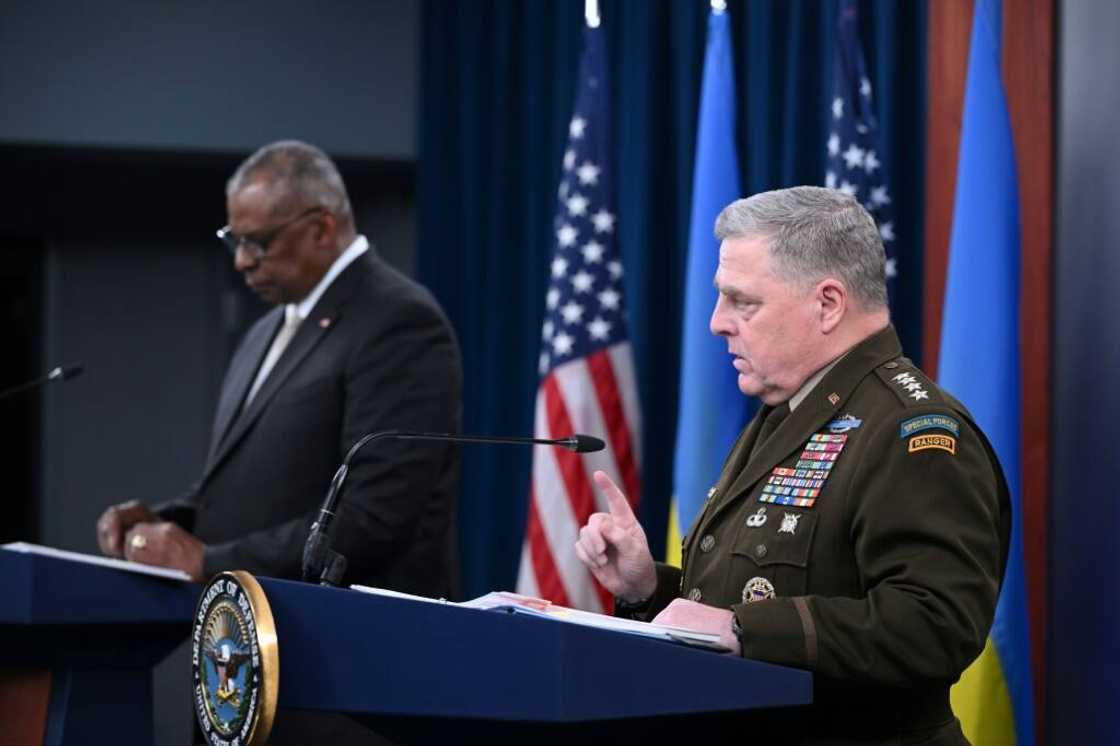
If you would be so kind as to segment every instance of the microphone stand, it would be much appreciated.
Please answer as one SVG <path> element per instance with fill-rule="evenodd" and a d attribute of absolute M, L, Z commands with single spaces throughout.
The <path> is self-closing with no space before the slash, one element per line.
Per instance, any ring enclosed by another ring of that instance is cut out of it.
<path fill-rule="evenodd" d="M 593 452 L 604 449 L 605 445 L 603 441 L 592 436 L 577 434 L 559 439 L 522 438 L 497 436 L 477 436 L 390 430 L 367 434 L 357 441 L 348 452 L 332 480 L 316 521 L 312 525 L 303 551 L 302 572 L 304 581 L 313 582 L 317 579 L 320 585 L 336 587 L 340 584 L 347 566 L 347 559 L 331 547 L 330 529 L 336 514 L 337 505 L 352 459 L 367 443 L 384 438 L 472 443 L 486 443 L 528 445 L 539 444 L 563 447 L 577 453 Z"/>

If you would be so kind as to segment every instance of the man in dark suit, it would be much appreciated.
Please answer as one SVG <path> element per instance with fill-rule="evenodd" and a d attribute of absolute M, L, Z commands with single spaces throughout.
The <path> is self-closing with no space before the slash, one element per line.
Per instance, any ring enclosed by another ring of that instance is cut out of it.
<path fill-rule="evenodd" d="M 251 328 L 233 356 L 222 387 L 208 455 L 200 480 L 179 499 L 151 508 L 135 500 L 108 508 L 97 523 L 99 545 L 107 555 L 184 570 L 199 581 L 221 570 L 241 569 L 274 577 L 299 578 L 303 544 L 333 475 L 349 448 L 366 433 L 388 429 L 457 432 L 460 416 L 461 365 L 457 344 L 443 312 L 426 290 L 385 264 L 356 230 L 348 196 L 338 171 L 322 150 L 290 140 L 265 146 L 240 165 L 226 187 L 229 225 L 219 231 L 248 287 L 276 306 Z M 451 595 L 454 586 L 453 515 L 459 455 L 451 444 L 379 439 L 365 447 L 352 464 L 333 529 L 334 547 L 350 561 L 344 582 L 357 582 L 431 596 Z"/>
<path fill-rule="evenodd" d="M 814 671 L 814 705 L 778 732 L 752 734 L 767 742 L 826 744 L 917 744 L 957 746 L 967 744 L 949 705 L 949 687 L 985 646 L 1007 557 L 1011 519 L 1008 489 L 993 449 L 962 404 L 940 389 L 904 356 L 888 317 L 883 247 L 873 219 L 854 199 L 834 190 L 802 187 L 757 195 L 728 205 L 716 221 L 716 236 L 722 240 L 715 282 L 719 295 L 709 326 L 726 340 L 742 393 L 759 397 L 765 405 L 739 439 L 684 542 L 681 569 L 653 562 L 643 531 L 616 485 L 599 471 L 594 477 L 609 499 L 610 513 L 592 514 L 576 545 L 577 555 L 618 599 L 618 614 L 716 633 L 734 654 Z"/>

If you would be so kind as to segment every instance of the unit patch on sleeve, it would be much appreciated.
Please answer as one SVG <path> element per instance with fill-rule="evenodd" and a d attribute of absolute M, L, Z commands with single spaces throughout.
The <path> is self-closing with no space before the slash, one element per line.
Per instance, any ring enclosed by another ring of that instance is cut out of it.
<path fill-rule="evenodd" d="M 915 416 L 900 423 L 900 437 L 905 438 L 925 430 L 936 429 L 947 431 L 959 437 L 959 424 L 957 420 L 947 415 L 935 414 Z"/>
<path fill-rule="evenodd" d="M 956 439 L 950 436 L 944 435 L 916 435 L 911 437 L 908 446 L 908 452 L 913 453 L 924 450 L 933 449 L 943 450 L 955 455 L 956 445 Z"/>

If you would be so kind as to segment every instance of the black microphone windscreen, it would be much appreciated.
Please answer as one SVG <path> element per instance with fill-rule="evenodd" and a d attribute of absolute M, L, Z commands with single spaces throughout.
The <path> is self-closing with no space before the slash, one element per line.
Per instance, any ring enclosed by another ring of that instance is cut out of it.
<path fill-rule="evenodd" d="M 62 369 L 62 379 L 67 380 L 75 377 L 81 374 L 85 370 L 82 364 L 76 364 L 75 365 L 67 366 Z"/>
<path fill-rule="evenodd" d="M 589 453 L 599 451 L 605 449 L 605 442 L 598 438 L 592 436 L 581 434 L 574 434 L 573 437 L 575 442 L 575 446 L 573 450 L 577 453 Z"/>

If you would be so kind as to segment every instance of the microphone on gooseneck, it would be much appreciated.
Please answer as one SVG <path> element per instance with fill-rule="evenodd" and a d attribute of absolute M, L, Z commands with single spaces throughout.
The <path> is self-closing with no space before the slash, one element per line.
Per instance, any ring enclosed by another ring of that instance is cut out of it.
<path fill-rule="evenodd" d="M 514 437 L 455 435 L 444 433 L 429 433 L 391 430 L 368 434 L 357 441 L 347 454 L 332 480 L 316 521 L 312 525 L 304 548 L 302 566 L 303 580 L 310 582 L 318 581 L 321 585 L 337 586 L 346 570 L 346 558 L 330 548 L 330 528 L 334 518 L 340 494 L 352 460 L 359 450 L 368 443 L 383 438 L 410 440 L 443 441 L 459 443 L 476 443 L 534 445 L 550 445 L 566 448 L 576 453 L 587 453 L 599 451 L 605 448 L 604 441 L 595 437 L 576 433 L 561 439 L 549 439 Z"/>
<path fill-rule="evenodd" d="M 76 377 L 85 370 L 81 364 L 65 366 L 59 366 L 52 369 L 44 376 L 7 389 L 0 393 L 0 401 L 28 390 L 35 389 L 55 381 L 64 381 Z"/>

